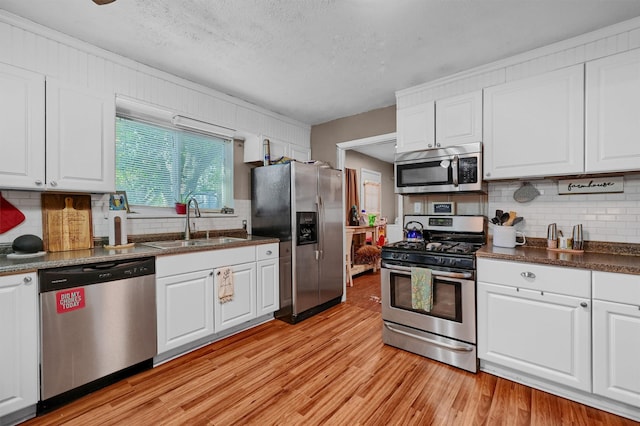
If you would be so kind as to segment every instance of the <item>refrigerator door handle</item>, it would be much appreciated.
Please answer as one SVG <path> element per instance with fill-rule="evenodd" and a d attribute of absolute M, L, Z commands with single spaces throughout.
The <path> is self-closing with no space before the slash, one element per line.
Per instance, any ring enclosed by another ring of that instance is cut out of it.
<path fill-rule="evenodd" d="M 316 260 L 324 258 L 324 231 L 325 233 L 324 224 L 324 207 L 321 195 L 316 195 L 316 207 L 318 218 L 318 225 L 321 229 L 317 229 L 318 235 L 318 251 L 316 251 Z"/>

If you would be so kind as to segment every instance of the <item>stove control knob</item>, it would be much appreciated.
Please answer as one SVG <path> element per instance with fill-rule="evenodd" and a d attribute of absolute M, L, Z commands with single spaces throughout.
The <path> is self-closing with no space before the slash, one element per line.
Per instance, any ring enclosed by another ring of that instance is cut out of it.
<path fill-rule="evenodd" d="M 393 259 L 397 259 L 399 256 L 399 254 L 397 253 L 392 253 L 391 256 Z"/>
<path fill-rule="evenodd" d="M 456 259 L 451 258 L 448 263 L 450 264 L 448 265 L 454 266 L 456 263 Z"/>
<path fill-rule="evenodd" d="M 437 261 L 438 264 L 443 265 L 444 265 L 445 261 L 445 259 L 443 258 L 438 258 Z"/>
<path fill-rule="evenodd" d="M 403 256 L 403 260 L 408 260 L 409 258 L 409 254 L 404 254 Z"/>

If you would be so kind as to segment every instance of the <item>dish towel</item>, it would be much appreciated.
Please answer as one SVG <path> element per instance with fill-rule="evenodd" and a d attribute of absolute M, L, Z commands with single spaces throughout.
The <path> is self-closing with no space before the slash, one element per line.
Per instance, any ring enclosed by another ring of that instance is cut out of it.
<path fill-rule="evenodd" d="M 431 311 L 433 303 L 432 284 L 432 274 L 430 269 L 425 268 L 411 267 L 411 298 L 412 308 L 418 310 L 422 310 L 427 312 Z"/>
<path fill-rule="evenodd" d="M 218 282 L 218 296 L 220 303 L 225 303 L 230 301 L 233 299 L 234 291 L 234 286 L 232 268 L 227 266 L 215 269 L 215 275 Z"/>

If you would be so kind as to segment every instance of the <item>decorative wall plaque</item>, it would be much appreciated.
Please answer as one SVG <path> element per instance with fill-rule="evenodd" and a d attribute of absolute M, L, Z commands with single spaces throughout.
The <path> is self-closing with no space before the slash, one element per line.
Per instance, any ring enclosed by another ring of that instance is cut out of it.
<path fill-rule="evenodd" d="M 593 193 L 615 193 L 624 192 L 623 177 L 621 176 L 614 177 L 600 177 L 592 178 L 572 179 L 558 180 L 558 193 L 561 195 L 580 194 Z"/>

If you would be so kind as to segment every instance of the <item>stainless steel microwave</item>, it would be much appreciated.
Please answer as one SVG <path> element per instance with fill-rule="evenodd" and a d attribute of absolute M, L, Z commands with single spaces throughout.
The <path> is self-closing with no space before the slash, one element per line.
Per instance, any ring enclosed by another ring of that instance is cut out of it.
<path fill-rule="evenodd" d="M 482 180 L 482 145 L 480 142 L 435 149 L 396 154 L 395 161 L 395 192 L 402 194 L 433 193 L 442 192 L 486 192 L 486 185 Z"/>

